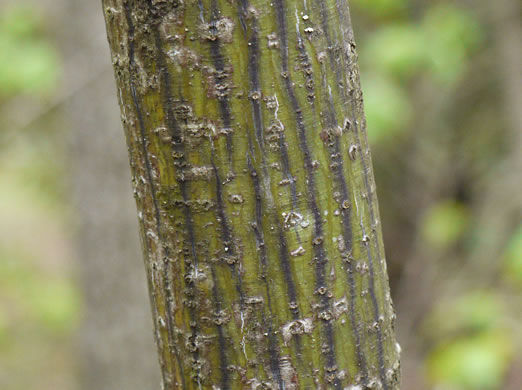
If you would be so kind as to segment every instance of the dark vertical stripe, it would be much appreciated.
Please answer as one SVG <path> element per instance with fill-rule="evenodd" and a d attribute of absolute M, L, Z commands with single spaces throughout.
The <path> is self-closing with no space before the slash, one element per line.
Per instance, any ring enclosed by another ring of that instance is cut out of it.
<path fill-rule="evenodd" d="M 220 363 L 219 361 L 221 376 L 221 388 L 225 389 L 229 388 L 229 380 L 230 380 L 228 368 L 228 361 L 226 351 L 226 347 L 227 343 L 224 335 L 224 331 L 222 325 L 217 325 L 219 351 Z M 222 309 L 221 303 L 219 299 L 220 293 L 218 287 L 218 280 L 215 271 L 213 267 L 211 267 L 211 272 L 213 284 L 212 288 L 212 292 L 214 297 L 213 302 L 213 307 L 216 313 L 219 313 Z"/>
<path fill-rule="evenodd" d="M 171 104 L 172 99 L 170 75 L 162 51 L 161 38 L 157 27 L 154 31 L 155 43 L 157 52 L 156 56 L 164 97 L 162 102 L 168 106 L 165 107 L 167 126 L 172 135 L 172 138 L 175 142 L 174 148 L 184 156 L 184 148 L 181 142 L 181 131 L 175 119 Z M 177 179 L 177 183 L 180 189 L 184 203 L 184 219 L 192 259 L 193 260 L 191 266 L 197 269 L 199 261 L 196 249 L 196 240 L 194 230 L 192 213 L 186 205 L 189 198 L 187 184 L 182 180 Z M 197 315 L 193 306 L 189 306 L 188 310 L 191 323 L 195 324 L 192 328 L 190 339 L 195 341 L 200 330 L 195 319 Z M 198 293 L 193 281 L 186 286 L 189 291 L 191 296 L 195 296 Z M 199 359 L 199 352 L 196 348 L 192 353 L 195 362 Z M 200 386 L 200 374 L 197 370 L 195 377 L 196 381 Z M 177 360 L 182 361 L 178 355 Z M 191 273 L 190 269 L 186 274 Z M 173 320 L 170 318 L 166 322 Z M 170 313 L 168 317 L 172 317 Z"/>
<path fill-rule="evenodd" d="M 259 72 L 259 46 L 258 27 L 255 19 L 251 21 L 251 26 L 252 32 L 250 36 L 247 35 L 247 30 L 246 15 L 248 4 L 247 0 L 242 0 L 239 4 L 239 19 L 248 42 L 248 68 L 250 89 L 251 93 L 256 92 L 261 93 L 260 89 Z M 265 143 L 264 145 L 261 103 L 261 97 L 258 99 L 250 99 L 251 103 L 256 140 L 262 152 L 264 152 Z"/>
<path fill-rule="evenodd" d="M 236 261 L 230 265 L 234 272 L 236 277 L 236 289 L 239 297 L 241 314 L 242 312 L 243 314 L 245 301 L 244 294 L 242 287 L 242 278 L 240 272 L 237 268 L 237 262 L 240 261 L 236 252 L 236 243 L 233 237 L 233 233 L 228 221 L 225 210 L 225 207 L 223 199 L 223 187 L 217 166 L 216 166 L 214 161 L 215 151 L 213 146 L 211 146 L 211 163 L 213 170 L 216 183 L 216 212 L 220 225 L 222 238 L 225 248 L 225 257 L 237 257 Z"/>
<path fill-rule="evenodd" d="M 355 95 L 350 98 L 352 105 L 352 123 L 360 156 L 362 167 L 362 173 L 368 201 L 371 224 L 375 222 L 376 217 L 373 206 L 374 199 L 374 195 L 370 188 L 369 177 L 370 173 L 366 163 L 362 146 L 359 134 L 359 127 L 360 123 L 356 120 L 356 114 Z M 345 44 L 345 48 L 352 44 L 351 40 L 353 32 L 351 30 L 351 22 L 346 14 L 349 5 L 343 1 L 343 5 L 339 0 L 335 0 L 341 24 L 341 32 Z M 379 323 L 379 312 L 378 303 L 376 298 L 374 282 L 375 278 L 371 251 L 368 245 L 366 246 L 369 265 L 369 282 L 370 294 L 373 306 L 374 322 Z M 379 373 L 383 386 L 383 390 L 387 390 L 388 386 L 384 370 L 385 366 L 384 357 L 384 351 L 382 330 L 379 325 L 377 332 L 377 341 L 379 365 Z M 374 236 L 373 243 L 379 262 L 381 258 L 381 253 L 378 238 Z M 346 89 L 344 86 L 341 90 L 345 103 L 349 100 L 346 93 Z M 344 28 L 350 29 L 350 36 L 346 37 L 344 33 Z M 345 73 L 349 70 L 345 63 Z M 346 51 L 345 56 L 350 54 Z M 338 82 L 340 88 L 342 84 Z M 363 230 L 363 235 L 367 234 Z M 347 161 L 349 161 L 349 155 Z"/>
<path fill-rule="evenodd" d="M 287 294 L 289 299 L 289 303 L 298 303 L 297 299 L 296 288 L 293 280 L 291 268 L 289 258 L 289 251 L 286 240 L 282 229 L 280 225 L 278 225 L 278 236 L 280 244 L 279 246 L 280 252 L 280 261 L 287 288 Z M 294 319 L 299 318 L 299 309 L 297 305 L 292 305 L 293 308 L 291 309 Z"/>
<path fill-rule="evenodd" d="M 172 135 L 173 143 L 173 147 L 181 156 L 182 163 L 186 161 L 182 139 L 182 135 L 174 114 L 172 105 L 173 97 L 171 90 L 171 81 L 161 43 L 161 37 L 157 26 L 155 26 L 154 31 L 157 54 L 156 59 L 163 89 L 163 91 L 167 125 Z M 189 199 L 187 184 L 184 180 L 177 179 L 184 203 L 184 220 L 190 245 L 193 262 L 192 266 L 197 269 L 199 261 L 195 245 L 196 241 L 192 214 L 187 203 Z M 223 383 L 228 384 L 229 375 L 225 351 L 226 345 L 222 327 L 216 324 L 221 362 L 221 375 Z M 191 339 L 196 340 L 199 329 L 199 325 L 196 319 L 197 314 L 194 306 L 189 306 L 188 309 L 192 330 Z M 214 279 L 213 288 L 213 298 L 212 303 L 215 311 L 220 312 L 219 291 L 218 283 L 213 268 L 210 267 Z M 187 286 L 190 295 L 195 296 L 197 288 L 190 282 Z M 197 348 L 193 352 L 193 358 L 195 362 L 199 359 L 199 352 Z M 201 386 L 199 369 L 196 374 L 197 384 Z"/>
<path fill-rule="evenodd" d="M 330 34 L 329 35 L 328 20 L 329 16 L 324 0 L 319 0 L 322 19 L 322 24 L 329 53 L 330 65 L 336 76 L 337 88 L 339 88 L 345 102 L 351 100 L 353 113 L 355 115 L 355 105 L 354 96 L 348 99 L 345 88 L 343 88 L 340 76 L 341 72 L 339 65 L 335 60 Z M 352 121 L 358 147 L 361 154 L 361 159 L 363 170 L 363 176 L 366 190 L 368 194 L 368 200 L 370 213 L 371 223 L 375 220 L 371 196 L 372 196 L 369 186 L 368 172 L 363 155 L 362 146 L 358 132 L 358 126 L 355 118 L 353 116 Z M 369 291 L 372 303 L 374 322 L 379 324 L 379 311 L 378 304 L 375 293 L 375 289 L 373 265 L 373 260 L 369 246 L 365 244 L 366 248 L 369 265 Z M 379 364 L 379 372 L 383 386 L 383 390 L 388 388 L 384 371 L 384 357 L 383 338 L 381 330 L 379 326 L 376 333 Z M 328 98 L 330 105 L 330 117 L 331 125 L 337 127 L 337 122 L 335 118 L 334 106 L 331 94 Z M 342 184 L 341 189 L 341 193 L 347 192 L 342 165 L 336 171 L 340 177 L 338 181 Z M 345 9 L 339 9 L 339 2 L 336 1 L 340 19 L 342 24 L 341 29 L 345 28 L 347 21 L 344 13 Z M 339 156 L 338 161 L 339 164 L 344 164 L 338 139 L 335 140 L 335 155 Z M 380 249 L 377 241 L 375 246 L 378 257 L 380 258 Z M 363 226 L 360 227 L 363 229 L 363 235 L 367 235 Z M 348 213 L 349 215 L 349 210 L 343 210 L 343 214 Z M 349 198 L 342 195 L 344 200 Z M 342 224 L 346 227 L 346 223 Z"/>
<path fill-rule="evenodd" d="M 250 99 L 253 115 L 255 137 L 261 151 L 262 166 L 263 176 L 269 177 L 266 167 L 265 152 L 265 146 L 263 134 L 263 121 L 261 105 L 261 100 L 259 58 L 260 54 L 259 45 L 258 27 L 255 17 L 250 22 L 252 33 L 248 36 L 246 17 L 248 5 L 248 0 L 242 0 L 239 4 L 239 17 L 241 25 L 248 42 L 248 68 L 250 92 L 259 94 L 259 99 Z M 283 272 L 289 300 L 293 304 L 289 306 L 294 319 L 299 318 L 299 309 L 297 305 L 297 298 L 295 285 L 288 256 L 288 246 L 282 230 L 279 230 L 280 249 L 279 258 Z M 288 157 L 283 135 L 281 138 L 280 144 L 283 163 L 283 170 L 285 177 L 289 179 L 291 187 L 293 210 L 297 209 L 297 194 L 295 182 L 290 173 Z M 262 221 L 261 211 L 258 207 L 262 207 L 258 173 L 255 171 L 255 183 L 258 187 L 256 191 L 256 204 L 256 220 Z M 296 347 L 299 357 L 302 346 L 300 336 L 296 335 L 295 339 Z M 270 364 L 277 364 L 277 372 L 280 372 L 279 363 L 279 356 L 276 360 Z M 253 147 L 249 141 L 250 154 L 254 156 Z M 264 256 L 266 257 L 266 250 L 263 245 Z M 250 158 L 247 156 L 249 164 L 251 164 Z M 268 285 L 265 279 L 268 294 Z"/>
<path fill-rule="evenodd" d="M 252 22 L 252 33 L 248 41 L 250 87 L 252 92 L 260 92 L 259 71 L 259 64 L 258 60 L 259 54 L 259 46 L 257 26 L 254 19 Z M 288 296 L 291 302 L 297 303 L 296 287 L 293 278 L 288 254 L 289 252 L 286 239 L 281 228 L 278 232 L 280 243 L 280 261 L 286 283 Z M 251 104 L 253 108 L 254 123 L 256 138 L 261 150 L 262 157 L 263 175 L 269 175 L 266 171 L 265 153 L 263 137 L 263 129 L 260 99 L 251 99 Z M 289 161 L 283 137 L 282 138 L 281 152 L 282 156 L 283 168 L 286 178 L 291 178 L 292 195 L 294 207 L 296 203 L 296 192 L 295 183 L 290 173 Z M 247 4 L 246 0 L 242 0 L 239 14 L 242 21 L 242 25 L 246 25 L 244 12 L 246 12 Z M 292 311 L 295 320 L 299 315 L 299 310 L 296 306 Z"/>
<path fill-rule="evenodd" d="M 324 33 L 327 46 L 328 55 L 330 62 L 331 70 L 334 72 L 338 86 L 338 88 L 341 83 L 341 69 L 337 65 L 337 61 L 335 61 L 335 54 L 334 52 L 335 48 L 332 44 L 329 25 L 329 17 L 327 7 L 324 0 L 318 0 L 320 10 L 321 20 L 321 26 Z"/>
<path fill-rule="evenodd" d="M 316 288 L 326 287 L 325 269 L 326 259 L 324 247 L 322 242 L 323 236 L 322 219 L 316 196 L 315 178 L 313 172 L 311 153 L 306 140 L 306 130 L 304 122 L 303 114 L 293 88 L 291 78 L 289 73 L 288 52 L 288 43 L 287 28 L 285 14 L 286 7 L 283 0 L 274 0 L 280 40 L 280 49 L 282 61 L 283 82 L 289 98 L 292 109 L 295 113 L 295 118 L 297 126 L 300 147 L 303 154 L 306 176 L 307 188 L 308 194 L 307 198 L 314 220 L 315 232 L 315 237 L 322 239 L 318 245 L 314 245 L 314 251 L 317 258 L 315 266 Z M 331 320 L 327 320 L 324 324 L 323 330 L 327 343 L 331 346 L 326 353 L 326 357 L 328 368 L 334 368 L 336 365 L 334 335 Z M 330 303 L 326 294 L 320 298 L 321 310 L 330 310 Z M 341 383 L 340 379 L 335 377 L 334 382 L 334 388 L 341 389 Z"/>
<path fill-rule="evenodd" d="M 252 26 L 252 33 L 248 39 L 248 47 L 249 59 L 248 63 L 250 83 L 250 89 L 252 93 L 256 92 L 260 93 L 259 72 L 259 45 L 258 28 L 255 19 L 251 22 Z M 295 180 L 291 174 L 287 149 L 285 139 L 283 134 L 281 134 L 279 144 L 284 177 L 290 181 L 292 204 L 292 209 L 297 210 L 297 192 Z M 251 99 L 252 103 L 254 124 L 256 133 L 256 139 L 263 153 L 264 153 L 264 144 L 262 118 L 261 104 L 260 99 Z M 241 5 L 240 16 L 241 24 L 246 26 L 244 13 L 247 7 L 247 0 L 242 0 Z"/>
<path fill-rule="evenodd" d="M 355 280 L 353 273 L 353 265 L 348 258 L 347 267 L 347 277 L 350 293 L 350 319 L 355 341 L 355 348 L 358 364 L 362 372 L 366 374 L 367 364 L 361 349 L 361 335 L 356 320 L 357 316 L 355 312 L 356 301 Z M 336 137 L 333 148 L 333 153 L 329 153 L 331 162 L 330 166 L 333 171 L 335 180 L 337 182 L 341 196 L 341 202 L 350 200 L 346 179 L 344 176 L 343 167 L 344 161 L 341 153 L 339 139 Z M 342 233 L 346 248 L 352 249 L 353 245 L 353 236 L 351 224 L 351 213 L 350 208 L 341 208 L 342 226 Z M 327 125 L 332 129 L 336 129 L 338 125 L 335 115 L 332 101 L 330 97 L 326 97 L 330 104 L 327 108 Z M 323 80 L 323 90 L 326 90 L 326 71 L 322 70 L 325 76 Z M 368 378 L 364 378 L 365 384 Z"/>
<path fill-rule="evenodd" d="M 226 248 L 226 256 L 236 256 L 236 244 L 233 239 L 233 233 L 228 221 L 225 211 L 225 207 L 223 199 L 223 191 L 222 184 L 218 169 L 214 161 L 215 153 L 213 144 L 211 142 L 211 162 L 216 182 L 216 198 L 217 214 L 220 223 L 223 241 Z M 221 53 L 219 38 L 210 42 L 210 49 L 211 59 L 216 70 L 223 73 L 225 69 L 224 59 Z M 218 103 L 225 128 L 231 129 L 231 113 L 228 95 L 223 96 L 218 96 Z M 244 294 L 242 286 L 242 279 L 241 274 L 235 261 L 231 266 L 235 275 L 236 283 L 236 290 L 239 297 L 241 314 L 243 315 L 245 302 Z M 232 133 L 227 131 L 227 150 L 229 157 L 229 162 L 232 170 L 232 160 L 233 152 Z M 212 0 L 211 5 L 211 24 L 216 22 L 220 14 L 216 0 Z M 228 383 L 223 383 L 224 388 L 227 388 Z M 218 83 L 217 78 L 214 82 Z"/>
<path fill-rule="evenodd" d="M 284 390 L 285 388 L 281 375 L 279 363 L 278 341 L 273 329 L 272 319 L 273 315 L 271 300 L 270 287 L 267 280 L 268 258 L 265 243 L 263 225 L 263 209 L 261 188 L 257 171 L 255 169 L 252 164 L 250 155 L 247 155 L 247 162 L 253 184 L 255 199 L 255 224 L 253 229 L 256 239 L 257 247 L 260 253 L 261 271 L 261 276 L 265 289 L 267 300 L 267 305 L 270 316 L 263 318 L 268 329 L 269 339 L 269 352 L 270 366 L 273 378 L 277 382 L 279 390 Z M 250 152 L 252 155 L 252 146 L 250 142 Z"/>
<path fill-rule="evenodd" d="M 284 77 L 285 87 L 288 93 L 289 90 L 293 92 L 288 70 L 288 46 L 287 27 L 285 17 L 285 6 L 282 0 L 276 0 L 275 2 L 276 16 L 278 24 L 278 30 L 280 38 L 280 50 L 282 66 L 282 73 L 288 75 L 288 77 Z M 290 181 L 292 201 L 292 205 L 293 209 L 297 209 L 296 202 L 297 204 L 297 193 L 295 181 L 290 171 L 288 154 L 284 136 L 281 135 L 279 144 L 284 176 Z M 294 99 L 295 101 L 295 95 L 293 95 Z"/>
<path fill-rule="evenodd" d="M 218 169 L 214 161 L 215 155 L 214 147 L 211 140 L 211 163 L 213 170 L 216 183 L 216 213 L 220 224 L 222 237 L 225 247 L 225 256 L 236 256 L 236 242 L 234 242 L 232 230 L 229 225 L 225 210 L 222 184 Z M 210 49 L 211 59 L 217 72 L 223 75 L 225 71 L 225 66 L 223 57 L 221 53 L 219 38 L 210 42 Z M 228 90 L 225 95 L 217 97 L 223 125 L 227 129 L 231 129 L 231 113 L 228 95 Z M 242 278 L 236 262 L 241 260 L 238 258 L 230 267 L 235 275 L 236 288 L 239 298 L 241 316 L 243 316 L 245 301 L 242 285 Z M 230 168 L 232 171 L 233 151 L 232 132 L 227 132 L 226 137 L 226 144 L 229 160 Z M 211 5 L 211 25 L 216 22 L 219 16 L 219 10 L 216 0 L 212 0 Z M 224 390 L 229 387 L 229 375 L 226 367 L 222 368 L 222 375 L 221 385 Z M 214 79 L 217 86 L 220 81 L 218 77 Z M 227 77 L 224 77 L 226 83 Z"/>
<path fill-rule="evenodd" d="M 223 74 L 225 70 L 224 65 L 224 60 L 220 50 L 220 43 L 219 39 L 216 39 L 210 42 L 210 49 L 211 59 L 216 70 Z M 228 130 L 231 129 L 231 111 L 229 105 L 228 90 L 225 96 L 218 96 L 218 103 L 224 127 Z M 227 131 L 226 138 L 226 144 L 229 160 L 230 167 L 232 170 L 233 152 L 232 132 Z M 219 16 L 219 10 L 216 0 L 212 0 L 211 5 L 211 27 L 212 29 L 212 24 L 216 22 Z M 215 78 L 214 82 L 218 85 L 220 82 L 218 78 Z M 226 83 L 226 76 L 225 81 Z"/>
<path fill-rule="evenodd" d="M 355 127 L 354 133 L 355 133 L 363 169 L 363 176 L 367 195 L 367 199 L 369 206 L 369 210 L 371 222 L 369 223 L 373 224 L 375 220 L 375 216 L 373 208 L 373 195 L 369 183 L 368 173 L 359 136 L 357 121 L 352 117 L 352 122 Z M 379 318 L 380 316 L 375 290 L 373 260 L 371 253 L 370 245 L 365 242 L 369 264 L 369 287 L 373 308 L 374 323 L 380 324 Z M 380 325 L 379 325 L 376 332 L 378 348 L 379 368 L 379 373 L 383 386 L 383 390 L 388 390 L 388 386 L 385 373 L 384 351 L 382 330 Z M 376 260 L 380 261 L 381 257 L 377 234 L 372 238 L 378 259 Z M 365 228 L 361 222 L 362 233 L 366 236 Z M 355 106 L 352 106 L 354 111 L 355 113 Z"/>
<path fill-rule="evenodd" d="M 164 242 L 161 226 L 161 216 L 157 200 L 156 191 L 152 175 L 152 169 L 147 148 L 147 141 L 144 122 L 134 83 L 133 73 L 135 66 L 135 49 L 134 44 L 135 30 L 129 5 L 125 9 L 126 20 L 128 27 L 128 41 L 130 76 L 129 80 L 131 95 L 137 115 L 141 141 L 141 145 L 147 178 L 149 184 L 151 199 L 153 204 L 157 234 L 161 246 Z M 172 289 L 168 273 L 165 269 L 164 280 L 166 286 L 165 291 L 166 322 L 168 329 L 169 351 L 172 345 L 180 373 L 183 386 L 185 386 L 184 378 L 183 367 L 175 341 L 171 339 L 173 331 L 171 304 L 173 300 L 172 293 Z M 145 233 L 144 242 L 146 246 L 148 255 L 150 253 L 146 231 Z M 165 370 L 163 370 L 163 381 L 166 385 L 168 381 L 165 375 Z M 167 247 L 164 247 L 167 257 L 171 256 Z"/>

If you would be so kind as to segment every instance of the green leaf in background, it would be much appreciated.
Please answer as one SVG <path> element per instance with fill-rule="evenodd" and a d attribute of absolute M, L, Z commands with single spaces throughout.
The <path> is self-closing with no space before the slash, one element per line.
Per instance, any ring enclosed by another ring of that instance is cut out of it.
<path fill-rule="evenodd" d="M 406 21 L 384 24 L 372 34 L 362 46 L 361 58 L 363 62 L 362 68 L 369 68 L 404 79 L 417 75 L 419 71 L 428 70 L 437 81 L 449 84 L 454 83 L 467 67 L 470 55 L 480 44 L 483 35 L 481 27 L 474 16 L 467 11 L 449 3 L 440 3 L 428 8 L 420 24 Z M 384 10 L 392 6 L 383 3 L 364 1 L 365 7 L 373 7 Z"/>
<path fill-rule="evenodd" d="M 427 361 L 427 369 L 430 380 L 442 388 L 469 390 L 487 390 L 500 389 L 504 375 L 509 365 L 512 354 L 512 342 L 504 330 L 496 330 L 467 336 L 439 345 L 430 355 Z"/>
<path fill-rule="evenodd" d="M 481 27 L 475 18 L 467 11 L 449 3 L 442 3 L 429 8 L 425 16 L 421 26 L 424 37 L 426 55 L 429 60 L 431 69 L 435 76 L 440 82 L 451 83 L 455 81 L 467 67 L 470 53 L 479 46 L 482 36 L 482 32 Z"/>
<path fill-rule="evenodd" d="M 62 337 L 74 328 L 79 317 L 81 302 L 77 288 L 66 278 L 51 277 L 45 272 L 35 267 L 30 267 L 31 260 L 19 250 L 14 250 L 0 246 L 0 281 L 1 285 L 0 292 L 0 308 L 4 310 L 11 310 L 8 308 L 16 308 L 16 316 L 9 315 L 5 318 L 18 318 L 30 323 L 35 329 L 45 329 L 57 336 Z M 6 323 L 6 329 L 15 325 Z M 3 313 L 0 310 L 0 320 Z"/>
<path fill-rule="evenodd" d="M 5 341 L 6 341 L 8 336 L 7 331 L 7 317 L 3 312 L 0 305 L 0 350 Z"/>
<path fill-rule="evenodd" d="M 395 138 L 405 130 L 412 113 L 410 102 L 404 90 L 392 80 L 390 78 L 378 73 L 362 73 L 362 86 L 364 93 L 366 118 L 368 123 L 368 136 L 370 144 L 375 144 Z"/>
<path fill-rule="evenodd" d="M 64 184 L 62 179 L 67 172 L 67 168 L 63 163 L 63 156 L 60 149 L 56 148 L 56 142 L 49 132 L 39 132 L 30 136 L 31 142 L 21 137 L 18 142 L 13 142 L 0 153 L 0 188 L 4 189 L 0 194 L 0 204 L 9 206 L 10 210 L 18 209 L 18 213 L 25 215 L 29 214 L 26 204 L 31 204 L 31 213 L 36 215 L 35 210 L 40 210 L 50 213 L 51 218 L 57 218 L 60 214 L 64 216 L 68 209 L 64 193 Z"/>
<path fill-rule="evenodd" d="M 32 8 L 25 5 L 18 5 L 16 6 L 11 6 L 6 9 L 3 9 L 0 18 L 1 23 L 0 28 L 0 32 L 19 37 L 25 37 L 29 38 L 34 35 L 36 31 L 41 24 L 40 20 Z"/>
<path fill-rule="evenodd" d="M 451 200 L 445 200 L 434 205 L 428 210 L 424 216 L 421 228 L 421 234 L 425 241 L 429 244 L 440 249 L 446 248 L 456 242 L 466 230 L 469 223 L 469 210 L 463 205 Z"/>
<path fill-rule="evenodd" d="M 385 25 L 372 34 L 363 46 L 363 51 L 360 57 L 364 63 L 362 69 L 370 67 L 384 73 L 404 78 L 413 76 L 426 63 L 425 52 L 425 43 L 421 32 L 418 27 L 413 24 L 405 23 L 395 24 Z"/>
<path fill-rule="evenodd" d="M 79 313 L 80 301 L 77 291 L 69 281 L 64 279 L 52 280 L 47 280 L 43 279 L 26 287 L 26 294 L 31 311 L 39 323 L 57 335 L 67 334 L 74 326 Z"/>
<path fill-rule="evenodd" d="M 504 264 L 504 275 L 506 280 L 515 288 L 522 289 L 522 223 L 515 232 L 509 242 L 503 256 Z"/>
<path fill-rule="evenodd" d="M 486 290 L 478 290 L 466 293 L 460 296 L 454 297 L 439 301 L 436 306 L 429 315 L 423 324 L 423 333 L 425 333 L 427 338 L 434 339 L 445 339 L 447 335 L 465 332 L 473 332 L 489 330 L 499 326 L 499 319 L 505 318 L 505 306 L 501 298 L 492 291 Z"/>
<path fill-rule="evenodd" d="M 43 95 L 51 93 L 56 87 L 61 72 L 59 56 L 56 49 L 42 35 L 39 30 L 39 21 L 34 12 L 23 6 L 19 6 L 2 11 L 0 18 L 0 98 L 20 93 L 38 94 Z"/>
<path fill-rule="evenodd" d="M 371 0 L 373 1 L 365 0 L 352 0 L 350 4 L 358 7 L 362 9 L 375 16 L 383 17 L 396 15 L 401 12 L 407 9 L 408 4 L 408 0 Z"/>
<path fill-rule="evenodd" d="M 486 329 L 494 326 L 496 321 L 502 317 L 503 306 L 501 300 L 490 291 L 475 291 L 460 297 L 452 304 L 448 304 L 446 313 L 449 314 L 465 328 L 477 330 Z"/>

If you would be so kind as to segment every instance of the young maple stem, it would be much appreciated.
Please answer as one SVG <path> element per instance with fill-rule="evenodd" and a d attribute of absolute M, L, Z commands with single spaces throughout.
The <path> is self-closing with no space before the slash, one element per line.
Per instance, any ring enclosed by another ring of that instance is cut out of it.
<path fill-rule="evenodd" d="M 393 328 L 394 314 L 389 291 L 374 180 L 368 146 L 356 54 L 347 0 L 102 0 L 130 158 L 164 389 L 371 389 L 398 390 L 399 354 Z"/>

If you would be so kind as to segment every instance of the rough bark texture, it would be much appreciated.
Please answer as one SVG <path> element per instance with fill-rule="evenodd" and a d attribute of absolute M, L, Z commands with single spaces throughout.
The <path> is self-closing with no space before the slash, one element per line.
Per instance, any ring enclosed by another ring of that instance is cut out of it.
<path fill-rule="evenodd" d="M 165 389 L 398 389 L 398 351 L 393 330 L 394 315 L 389 292 L 375 190 L 366 135 L 355 47 L 346 0 L 236 0 L 103 0 L 103 4 L 130 157 L 164 385 Z"/>

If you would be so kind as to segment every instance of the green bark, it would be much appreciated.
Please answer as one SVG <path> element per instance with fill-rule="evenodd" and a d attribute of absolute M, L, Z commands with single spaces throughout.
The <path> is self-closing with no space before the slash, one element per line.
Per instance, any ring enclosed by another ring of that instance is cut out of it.
<path fill-rule="evenodd" d="M 398 389 L 398 351 L 393 330 L 394 315 L 389 292 L 375 189 L 366 135 L 356 53 L 346 0 L 198 0 L 103 0 L 103 4 L 129 151 L 158 347 L 165 389 Z"/>

